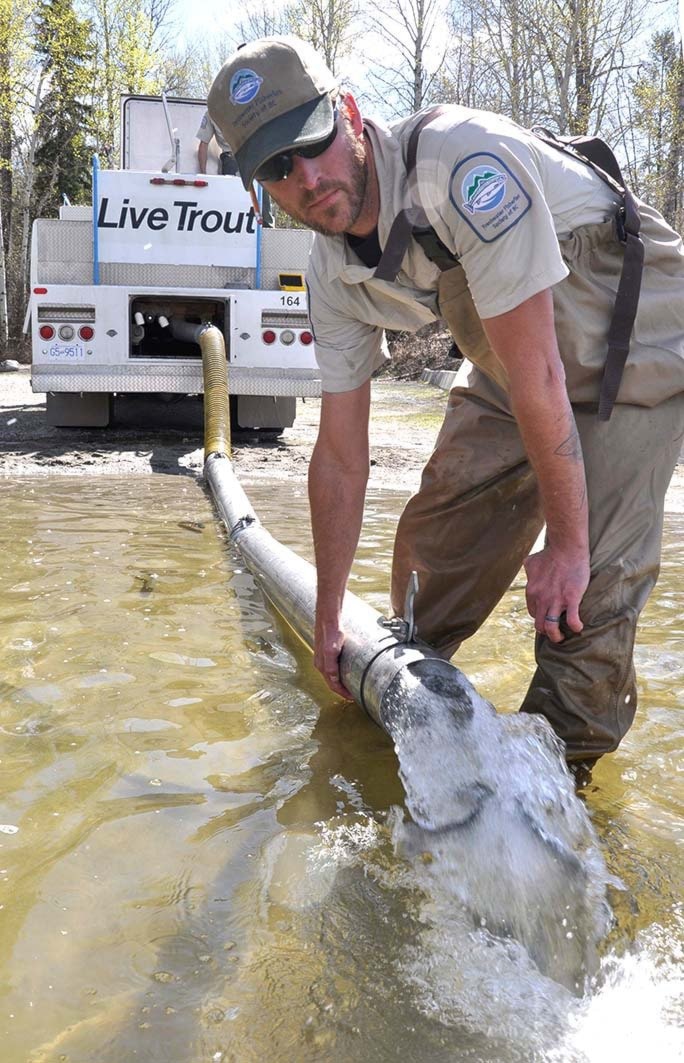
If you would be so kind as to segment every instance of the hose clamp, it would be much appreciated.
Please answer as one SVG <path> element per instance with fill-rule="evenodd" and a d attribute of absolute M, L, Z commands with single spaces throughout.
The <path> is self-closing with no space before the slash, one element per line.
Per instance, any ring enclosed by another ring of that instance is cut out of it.
<path fill-rule="evenodd" d="M 230 530 L 229 535 L 230 540 L 234 542 L 237 538 L 239 534 L 251 525 L 256 523 L 257 519 L 255 516 L 247 515 L 247 516 L 240 518 L 233 526 Z"/>
<path fill-rule="evenodd" d="M 417 636 L 417 628 L 414 611 L 415 600 L 419 587 L 418 575 L 414 569 L 410 574 L 404 605 L 404 617 L 397 617 L 389 618 L 381 617 L 379 623 L 394 636 L 394 640 L 381 647 L 367 664 L 361 678 L 359 696 L 359 701 L 369 717 L 376 722 L 366 703 L 365 696 L 365 686 L 371 668 L 377 659 L 385 653 L 401 645 L 407 645 L 415 641 Z"/>
<path fill-rule="evenodd" d="M 391 632 L 396 638 L 399 643 L 408 644 L 416 640 L 418 628 L 415 619 L 415 600 L 419 587 L 418 574 L 414 569 L 410 575 L 404 603 L 403 617 L 381 618 L 380 624 Z"/>

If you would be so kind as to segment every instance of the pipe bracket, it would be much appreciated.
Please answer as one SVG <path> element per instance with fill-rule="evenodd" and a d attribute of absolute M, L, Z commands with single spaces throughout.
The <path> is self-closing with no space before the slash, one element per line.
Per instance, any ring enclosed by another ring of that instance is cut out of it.
<path fill-rule="evenodd" d="M 396 638 L 399 643 L 409 644 L 415 641 L 417 636 L 417 628 L 414 611 L 415 599 L 419 588 L 418 573 L 414 569 L 410 575 L 404 603 L 404 617 L 381 618 L 380 624 L 391 632 Z"/>
<path fill-rule="evenodd" d="M 239 519 L 230 530 L 229 537 L 231 541 L 235 541 L 239 534 L 247 528 L 257 522 L 257 518 L 254 516 L 248 515 Z"/>

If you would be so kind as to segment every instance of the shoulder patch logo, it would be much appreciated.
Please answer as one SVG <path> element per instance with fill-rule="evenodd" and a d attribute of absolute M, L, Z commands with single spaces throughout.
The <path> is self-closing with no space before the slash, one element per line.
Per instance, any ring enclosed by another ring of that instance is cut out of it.
<path fill-rule="evenodd" d="M 245 105 L 251 102 L 257 95 L 261 87 L 263 80 L 254 71 L 244 68 L 237 71 L 231 79 L 229 87 L 229 93 L 231 101 L 235 104 L 241 105 Z"/>
<path fill-rule="evenodd" d="M 531 207 L 531 199 L 519 181 L 500 158 L 490 153 L 484 152 L 467 157 L 455 166 L 450 177 L 449 193 L 452 204 L 471 228 L 483 242 L 492 242 L 515 225 Z"/>
<path fill-rule="evenodd" d="M 491 210 L 500 204 L 505 195 L 506 185 L 508 175 L 493 167 L 479 166 L 468 172 L 462 183 L 463 206 L 470 214 Z"/>

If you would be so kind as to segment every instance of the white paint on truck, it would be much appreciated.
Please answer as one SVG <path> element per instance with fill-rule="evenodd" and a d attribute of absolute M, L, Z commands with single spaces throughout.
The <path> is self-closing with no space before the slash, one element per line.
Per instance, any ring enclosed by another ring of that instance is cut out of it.
<path fill-rule="evenodd" d="M 297 279 L 305 270 L 313 234 L 303 229 L 260 229 L 249 197 L 238 178 L 194 174 L 195 134 L 205 109 L 203 101 L 167 101 L 174 134 L 183 132 L 175 153 L 187 167 L 185 174 L 169 169 L 171 149 L 161 99 L 129 97 L 124 99 L 124 160 L 128 165 L 158 160 L 158 169 L 101 170 L 96 173 L 94 206 L 63 206 L 59 218 L 37 219 L 32 234 L 31 277 L 32 387 L 48 393 L 48 413 L 55 423 L 107 423 L 110 395 L 129 392 L 201 393 L 203 389 L 199 346 L 173 337 L 174 321 L 211 322 L 222 330 L 226 343 L 229 385 L 239 425 L 277 430 L 293 422 L 296 396 L 320 395 L 320 379 L 314 358 L 305 290 L 297 290 Z"/>

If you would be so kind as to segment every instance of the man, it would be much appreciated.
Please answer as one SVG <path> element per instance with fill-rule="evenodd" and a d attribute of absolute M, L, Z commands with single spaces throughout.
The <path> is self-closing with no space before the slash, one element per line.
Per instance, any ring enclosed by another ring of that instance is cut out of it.
<path fill-rule="evenodd" d="M 625 252 L 615 233 L 621 190 L 603 180 L 588 166 L 502 117 L 452 105 L 426 122 L 415 143 L 416 115 L 388 129 L 364 118 L 311 47 L 293 38 L 270 38 L 247 45 L 224 65 L 209 94 L 209 111 L 233 146 L 245 188 L 256 178 L 287 213 L 317 231 L 308 274 L 311 316 L 323 386 L 320 430 L 310 466 L 310 496 L 318 578 L 315 661 L 332 689 L 344 696 L 337 663 L 344 639 L 339 613 L 361 526 L 367 473 L 370 378 L 385 360 L 382 328 L 415 329 L 442 314 L 459 348 L 474 362 L 451 393 L 446 418 L 417 494 L 407 506 L 398 526 L 392 582 L 392 606 L 400 612 L 410 572 L 417 569 L 420 587 L 414 607 L 420 636 L 448 656 L 481 625 L 524 564 L 527 572 L 527 603 L 536 631 L 536 671 L 521 710 L 545 714 L 565 744 L 569 763 L 588 765 L 617 746 L 634 718 L 636 695 L 632 653 L 637 618 L 657 577 L 665 493 L 684 433 L 684 256 L 681 241 L 654 210 L 640 205 L 645 264 L 631 346 L 615 404 L 603 394 L 607 339 Z M 427 256 L 410 225 L 413 218 L 430 231 L 445 263 Z M 545 522 L 546 546 L 530 558 L 529 551 Z"/>
<path fill-rule="evenodd" d="M 197 158 L 199 173 L 207 174 L 208 148 L 214 138 L 220 153 L 219 166 L 219 172 L 223 175 L 234 176 L 238 174 L 238 167 L 229 145 L 223 137 L 220 130 L 212 121 L 207 110 L 204 114 L 196 134 L 198 142 Z"/>

